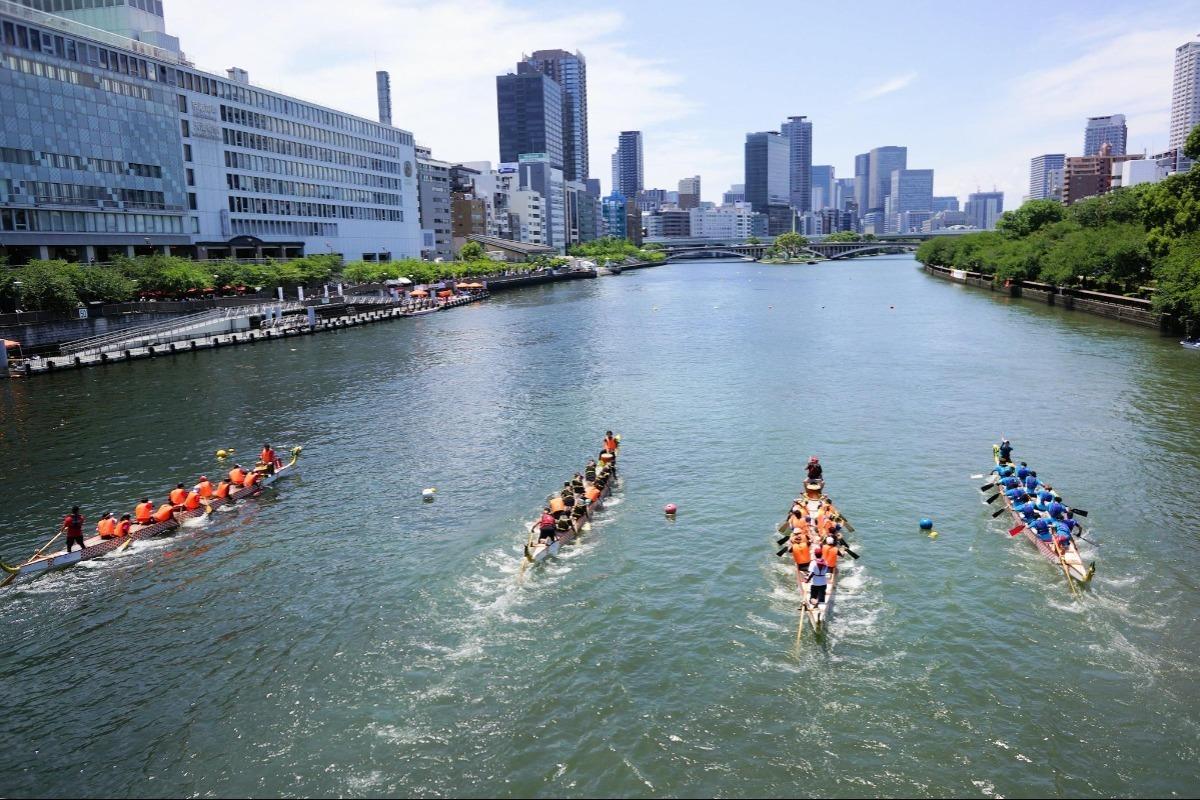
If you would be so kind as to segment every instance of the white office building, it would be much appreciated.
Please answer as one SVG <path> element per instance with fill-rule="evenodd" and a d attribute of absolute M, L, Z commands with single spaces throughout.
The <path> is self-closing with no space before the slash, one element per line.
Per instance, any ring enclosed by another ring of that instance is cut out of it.
<path fill-rule="evenodd" d="M 1200 123 L 1200 41 L 1192 41 L 1180 46 L 1176 50 L 1172 96 L 1169 148 L 1181 151 L 1191 130 Z"/>

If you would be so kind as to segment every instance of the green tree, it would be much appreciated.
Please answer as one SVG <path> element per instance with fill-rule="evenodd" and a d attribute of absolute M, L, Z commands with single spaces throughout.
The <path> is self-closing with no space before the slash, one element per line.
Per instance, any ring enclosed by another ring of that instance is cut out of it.
<path fill-rule="evenodd" d="M 1043 280 L 1058 285 L 1074 284 L 1076 276 L 1090 278 L 1112 287 L 1126 288 L 1145 281 L 1150 277 L 1151 261 L 1144 230 L 1138 225 L 1124 224 L 1096 228 L 1082 227 L 1067 234 L 1051 246 L 1046 254 L 1040 276 Z"/>
<path fill-rule="evenodd" d="M 479 242 L 469 241 L 463 245 L 459 252 L 459 259 L 466 262 L 481 260 L 486 257 L 486 251 Z"/>
<path fill-rule="evenodd" d="M 1064 208 L 1061 203 L 1053 200 L 1033 200 L 1023 204 L 1020 208 L 1004 213 L 996 225 L 997 230 L 1010 237 L 1017 238 L 1029 236 L 1047 226 L 1060 221 L 1064 218 Z"/>
<path fill-rule="evenodd" d="M 1185 141 L 1183 152 L 1186 157 L 1194 161 L 1200 160 L 1200 125 L 1196 125 L 1191 131 Z"/>
<path fill-rule="evenodd" d="M 1191 233 L 1172 242 L 1168 254 L 1157 264 L 1156 275 L 1157 280 L 1154 301 L 1156 310 L 1183 319 L 1195 320 L 1200 319 L 1200 233 Z"/>
<path fill-rule="evenodd" d="M 80 299 L 64 262 L 35 262 L 15 271 L 11 285 L 14 292 L 16 305 L 25 311 L 49 311 L 69 313 L 79 306 Z"/>
<path fill-rule="evenodd" d="M 826 236 L 823 241 L 828 242 L 856 242 L 861 241 L 861 236 L 857 233 L 853 231 L 838 231 Z"/>
<path fill-rule="evenodd" d="M 1121 188 L 1105 194 L 1087 198 L 1073 204 L 1065 209 L 1065 218 L 1085 227 L 1100 228 L 1110 224 L 1141 223 L 1143 219 L 1142 199 L 1148 185 L 1133 187 Z"/>
<path fill-rule="evenodd" d="M 756 236 L 751 235 L 746 239 L 746 243 L 750 245 L 756 245 L 761 244 L 761 240 Z"/>
<path fill-rule="evenodd" d="M 1160 182 L 1148 186 L 1142 194 L 1140 208 L 1143 221 L 1147 229 L 1150 249 L 1158 256 L 1164 256 L 1170 251 L 1173 241 L 1186 236 L 1200 229 L 1200 166 L 1194 166 L 1189 172 L 1173 175 Z"/>
<path fill-rule="evenodd" d="M 784 254 L 789 258 L 798 258 L 808 244 L 808 239 L 800 234 L 793 232 L 787 232 L 776 237 L 774 244 L 777 250 Z"/>

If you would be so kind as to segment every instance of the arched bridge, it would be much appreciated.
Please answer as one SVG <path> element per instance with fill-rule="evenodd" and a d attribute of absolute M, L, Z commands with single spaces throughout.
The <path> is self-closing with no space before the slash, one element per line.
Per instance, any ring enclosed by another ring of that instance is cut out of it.
<path fill-rule="evenodd" d="M 668 261 L 722 257 L 762 259 L 772 250 L 772 244 L 700 243 L 663 244 L 662 250 Z M 899 240 L 893 241 L 881 240 L 856 242 L 812 242 L 802 250 L 801 257 L 807 256 L 829 260 L 835 260 L 873 253 L 896 252 L 915 252 L 920 242 Z"/>

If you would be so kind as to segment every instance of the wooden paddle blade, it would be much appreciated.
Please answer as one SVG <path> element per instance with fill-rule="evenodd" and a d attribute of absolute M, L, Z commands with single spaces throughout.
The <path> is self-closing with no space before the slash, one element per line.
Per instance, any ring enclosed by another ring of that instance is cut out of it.
<path fill-rule="evenodd" d="M 788 528 L 787 522 L 786 520 L 777 527 L 777 532 L 782 533 L 786 532 Z"/>
<path fill-rule="evenodd" d="M 1016 536 L 1024 530 L 1025 526 L 1023 523 L 1009 530 L 1008 533 L 1011 536 Z"/>
<path fill-rule="evenodd" d="M 853 525 L 843 516 L 839 516 L 841 523 L 846 530 L 854 534 L 855 530 Z"/>
<path fill-rule="evenodd" d="M 790 544 L 779 549 L 776 553 L 777 557 L 782 557 L 790 548 Z"/>
<path fill-rule="evenodd" d="M 1089 517 L 1089 512 L 1085 510 L 1076 508 L 1072 508 L 1071 511 L 1072 514 L 1077 514 L 1084 517 Z"/>
<path fill-rule="evenodd" d="M 843 545 L 845 552 L 853 558 L 853 559 L 857 560 L 861 557 L 847 546 Z"/>
<path fill-rule="evenodd" d="M 988 504 L 990 504 L 996 500 L 1000 495 L 1000 493 L 996 493 L 991 496 L 984 501 Z"/>
<path fill-rule="evenodd" d="M 996 484 L 993 482 L 980 487 L 980 492 L 985 492 L 995 487 Z"/>
<path fill-rule="evenodd" d="M 777 540 L 777 545 L 781 545 L 783 544 L 791 538 L 790 535 L 789 536 L 785 536 Z"/>
<path fill-rule="evenodd" d="M 1003 514 L 1007 509 L 1003 507 L 992 513 L 992 518 L 996 518 Z"/>

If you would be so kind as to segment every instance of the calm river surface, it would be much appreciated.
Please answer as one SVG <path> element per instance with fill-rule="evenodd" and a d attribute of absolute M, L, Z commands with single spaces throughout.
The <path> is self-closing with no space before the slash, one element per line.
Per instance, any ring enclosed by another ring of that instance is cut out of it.
<path fill-rule="evenodd" d="M 1200 596 L 1200 355 L 1140 328 L 1016 301 L 928 277 L 902 256 L 809 266 L 698 262 L 504 295 L 456 312 L 295 340 L 0 384 L 0 552 L 12 563 L 47 540 L 72 502 L 94 518 L 217 468 L 217 448 L 305 445 L 301 474 L 214 523 L 0 593 L 0 789 L 6 796 L 327 795 L 612 796 L 1194 796 L 1200 793 Z M 999 434 L 1089 516 L 1098 576 L 1080 603 L 1024 538 L 1009 539 L 977 488 Z M 800 640 L 792 568 L 774 556 L 774 531 L 812 453 L 825 463 L 828 490 L 858 530 L 850 539 L 862 558 L 848 567 L 827 641 Z M 598 450 L 605 428 L 623 433 L 623 485 L 589 537 L 556 562 L 519 574 L 520 548 L 535 507 Z M 928 514 L 941 534 L 930 540 L 916 526 Z M 668 501 L 682 508 L 673 524 L 660 511 Z M 423 488 L 438 488 L 436 503 L 421 503 Z"/>

